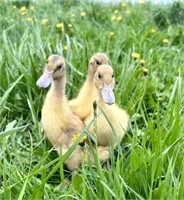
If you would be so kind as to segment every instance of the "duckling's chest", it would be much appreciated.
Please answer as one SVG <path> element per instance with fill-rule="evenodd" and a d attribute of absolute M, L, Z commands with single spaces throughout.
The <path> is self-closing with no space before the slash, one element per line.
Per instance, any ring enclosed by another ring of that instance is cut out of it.
<path fill-rule="evenodd" d="M 104 145 L 105 146 L 110 144 L 108 143 L 110 143 L 114 144 L 116 140 L 116 136 L 120 135 L 119 134 L 119 131 L 117 134 L 117 130 L 118 130 L 120 125 L 119 124 L 114 115 L 113 108 L 112 108 L 108 107 L 110 108 L 105 108 L 104 107 L 103 112 L 99 110 L 97 112 L 97 116 L 95 120 L 94 119 L 94 124 L 91 126 L 89 130 L 90 132 L 91 133 L 96 136 L 98 144 L 100 145 Z M 94 118 L 94 115 L 90 115 L 85 121 L 86 125 Z"/>
<path fill-rule="evenodd" d="M 44 131 L 47 138 L 54 144 L 56 144 L 59 136 L 62 134 L 63 130 L 67 129 L 67 128 L 69 124 L 69 115 L 65 106 L 58 104 L 51 105 L 47 104 L 43 106 L 42 111 L 42 117 L 41 119 Z"/>

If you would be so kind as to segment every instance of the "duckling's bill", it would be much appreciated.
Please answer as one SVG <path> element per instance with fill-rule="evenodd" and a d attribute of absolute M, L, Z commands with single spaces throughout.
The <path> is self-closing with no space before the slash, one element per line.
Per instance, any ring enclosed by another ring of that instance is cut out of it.
<path fill-rule="evenodd" d="M 37 80 L 36 85 L 40 88 L 45 88 L 49 86 L 53 80 L 53 71 L 49 71 L 45 70 L 41 77 Z"/>
<path fill-rule="evenodd" d="M 103 101 L 108 104 L 111 105 L 114 103 L 115 103 L 115 98 L 112 85 L 110 84 L 108 85 L 104 83 L 102 90 L 101 88 L 101 93 Z"/>

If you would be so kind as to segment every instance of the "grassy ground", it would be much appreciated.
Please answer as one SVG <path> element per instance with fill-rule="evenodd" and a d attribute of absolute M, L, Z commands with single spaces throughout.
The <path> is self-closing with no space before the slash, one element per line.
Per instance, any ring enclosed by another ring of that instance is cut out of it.
<path fill-rule="evenodd" d="M 21 2 L 1 1 L 0 6 L 2 14 L 0 21 L 1 26 L 0 47 L 0 161 L 0 199 L 133 199 L 184 199 L 184 193 L 184 79 L 184 23 L 183 19 L 184 13 L 184 6 L 179 3 L 164 7 L 159 5 L 143 4 L 98 5 L 73 1 L 53 1 L 46 3 L 41 2 L 37 4 L 26 2 L 22 4 Z M 111 166 L 103 169 L 96 158 L 96 170 L 90 166 L 82 166 L 75 174 L 71 180 L 71 173 L 63 169 L 63 158 L 58 158 L 48 141 L 44 138 L 39 124 L 40 118 L 40 112 L 46 92 L 38 89 L 34 83 L 40 75 L 47 56 L 53 53 L 57 53 L 66 57 L 68 66 L 67 94 L 68 98 L 74 98 L 85 79 L 88 60 L 94 52 L 106 52 L 110 58 L 112 66 L 114 67 L 116 82 L 115 92 L 117 104 L 126 109 L 132 118 L 130 128 L 121 144 L 117 149 L 115 153 L 111 153 Z M 67 178 L 72 181 L 68 187 L 60 186 Z M 136 59 L 132 57 L 132 53 L 138 53 L 140 57 Z M 140 64 L 142 58 L 145 62 L 144 66 Z"/>

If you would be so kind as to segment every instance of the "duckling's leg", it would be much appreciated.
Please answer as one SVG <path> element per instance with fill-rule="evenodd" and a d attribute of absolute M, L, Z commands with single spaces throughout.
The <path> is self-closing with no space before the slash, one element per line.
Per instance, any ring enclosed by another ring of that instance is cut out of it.
<path fill-rule="evenodd" d="M 71 171 L 73 171 L 79 168 L 82 163 L 83 152 L 80 146 L 77 146 L 76 148 L 67 159 L 65 162 L 65 165 L 66 163 L 68 169 Z M 62 147 L 62 151 L 66 151 L 64 152 L 66 153 L 70 147 L 66 148 L 68 149 L 63 149 Z"/>
<path fill-rule="evenodd" d="M 109 146 L 98 146 L 97 149 L 98 156 L 100 161 L 107 161 L 108 160 L 110 156 L 109 152 L 110 148 Z"/>
<path fill-rule="evenodd" d="M 100 162 L 105 162 L 109 159 L 110 155 L 109 151 L 110 149 L 110 147 L 108 146 L 97 146 L 97 148 L 93 150 L 90 148 L 94 148 L 91 146 L 89 147 L 88 145 L 88 148 L 86 150 L 86 156 L 85 163 L 88 163 L 89 161 L 93 164 L 95 164 L 94 154 L 97 154 L 98 157 Z"/>

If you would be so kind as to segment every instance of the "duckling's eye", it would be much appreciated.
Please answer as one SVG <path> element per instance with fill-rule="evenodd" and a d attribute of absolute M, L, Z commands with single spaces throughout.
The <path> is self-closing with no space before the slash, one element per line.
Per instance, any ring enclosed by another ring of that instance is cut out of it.
<path fill-rule="evenodd" d="M 100 74 L 98 74 L 98 78 L 101 79 L 104 77 Z"/>
<path fill-rule="evenodd" d="M 57 70 L 60 70 L 62 67 L 62 65 L 58 65 L 57 68 Z"/>
<path fill-rule="evenodd" d="M 114 78 L 114 75 L 112 75 L 112 78 Z"/>
<path fill-rule="evenodd" d="M 97 66 L 98 65 L 101 65 L 102 63 L 98 61 L 96 61 Z"/>
<path fill-rule="evenodd" d="M 48 59 L 46 63 L 48 64 L 49 63 Z"/>

